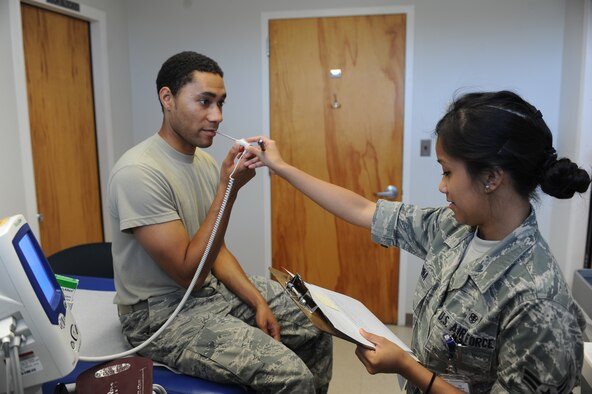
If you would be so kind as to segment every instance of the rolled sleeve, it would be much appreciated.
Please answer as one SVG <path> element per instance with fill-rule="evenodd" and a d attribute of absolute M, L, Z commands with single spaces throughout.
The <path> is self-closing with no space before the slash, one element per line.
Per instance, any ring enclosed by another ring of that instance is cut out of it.
<path fill-rule="evenodd" d="M 402 204 L 398 202 L 394 202 L 383 200 L 378 200 L 373 217 L 371 231 L 372 240 L 381 245 L 388 247 L 397 246 L 396 241 L 396 230 L 398 219 L 398 214 Z"/>

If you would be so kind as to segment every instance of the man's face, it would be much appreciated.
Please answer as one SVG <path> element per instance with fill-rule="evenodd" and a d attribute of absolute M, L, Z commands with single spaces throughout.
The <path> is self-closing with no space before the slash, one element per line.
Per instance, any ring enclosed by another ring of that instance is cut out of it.
<path fill-rule="evenodd" d="M 222 110 L 226 94 L 223 78 L 217 74 L 194 71 L 193 80 L 182 87 L 175 96 L 170 99 L 170 108 L 166 116 L 174 138 L 183 152 L 192 153 L 195 147 L 205 148 L 211 145 L 219 125 L 223 121 Z"/>

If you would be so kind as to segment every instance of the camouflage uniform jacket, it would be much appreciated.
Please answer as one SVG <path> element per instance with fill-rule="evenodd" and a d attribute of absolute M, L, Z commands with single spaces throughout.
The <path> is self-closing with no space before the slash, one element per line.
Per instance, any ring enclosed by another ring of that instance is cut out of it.
<path fill-rule="evenodd" d="M 476 229 L 457 223 L 451 210 L 447 208 L 425 209 L 410 205 L 380 200 L 377 204 L 372 227 L 372 239 L 383 246 L 397 246 L 425 260 L 414 295 L 412 348 L 421 362 L 436 373 L 445 373 L 447 367 L 454 366 L 457 374 L 468 377 L 471 382 L 471 392 L 514 393 L 567 393 L 578 383 L 583 359 L 583 343 L 582 336 L 586 323 L 583 314 L 572 298 L 558 265 L 538 229 L 534 209 L 523 223 L 483 257 L 458 267 Z M 442 338 L 444 333 L 450 334 L 459 345 L 452 361 Z"/>

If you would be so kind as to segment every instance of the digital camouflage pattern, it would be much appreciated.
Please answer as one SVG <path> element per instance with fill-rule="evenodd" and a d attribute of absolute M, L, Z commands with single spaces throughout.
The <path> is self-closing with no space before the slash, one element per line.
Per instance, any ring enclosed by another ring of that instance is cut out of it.
<path fill-rule="evenodd" d="M 583 360 L 583 333 L 586 323 L 583 314 L 573 300 L 560 270 L 546 243 L 538 230 L 534 209 L 523 223 L 483 257 L 458 267 L 476 229 L 456 223 L 452 210 L 447 208 L 425 209 L 396 202 L 379 201 L 373 218 L 372 239 L 379 244 L 399 247 L 425 260 L 415 292 L 413 304 L 413 327 L 412 348 L 419 359 L 428 369 L 443 375 L 451 364 L 456 368 L 455 373 L 466 377 L 471 381 L 471 393 L 569 393 L 578 382 Z M 450 334 L 460 346 L 451 363 L 442 337 L 444 333 Z M 416 388 L 410 387 L 409 392 L 421 392 Z"/>
<path fill-rule="evenodd" d="M 183 373 L 218 382 L 239 384 L 261 393 L 326 393 L 332 373 L 332 337 L 316 329 L 278 283 L 257 276 L 249 277 L 268 302 L 281 327 L 281 344 L 255 326 L 254 311 L 239 299 L 214 277 L 210 275 L 210 281 L 190 297 L 179 314 L 159 337 L 153 343 L 142 350 L 140 354 L 172 367 Z M 185 291 L 181 290 L 174 293 L 150 298 L 147 309 L 141 309 L 120 317 L 124 333 L 131 345 L 136 346 L 153 334 L 171 314 L 183 296 Z"/>

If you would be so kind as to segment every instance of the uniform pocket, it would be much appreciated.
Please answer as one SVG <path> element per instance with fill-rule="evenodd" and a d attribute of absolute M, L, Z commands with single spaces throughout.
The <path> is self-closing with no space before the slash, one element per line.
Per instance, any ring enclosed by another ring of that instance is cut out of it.
<path fill-rule="evenodd" d="M 417 312 L 421 309 L 425 302 L 429 297 L 432 293 L 435 286 L 435 276 L 431 270 L 424 265 L 421 272 L 420 277 L 417 282 L 412 308 L 417 317 Z"/>

